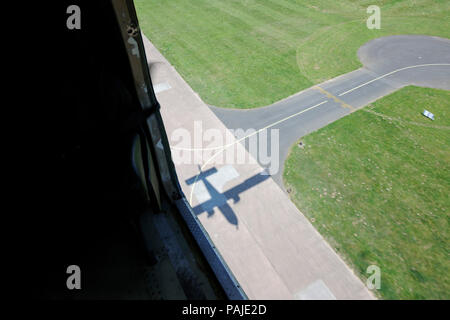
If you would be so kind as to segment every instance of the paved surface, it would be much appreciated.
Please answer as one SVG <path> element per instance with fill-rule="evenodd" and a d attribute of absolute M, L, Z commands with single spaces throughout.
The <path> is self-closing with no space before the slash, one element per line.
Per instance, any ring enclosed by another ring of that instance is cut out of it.
<path fill-rule="evenodd" d="M 144 36 L 144 42 L 157 97 L 161 105 L 161 112 L 172 149 L 172 154 L 181 186 L 199 219 L 241 286 L 250 299 L 374 299 L 373 295 L 328 244 L 290 200 L 282 189 L 267 175 L 263 169 L 249 154 L 243 145 L 230 135 L 227 128 L 195 93 L 153 45 Z M 223 149 L 223 142 L 210 136 L 206 137 L 208 149 L 193 149 L 188 146 L 180 146 L 181 135 L 191 135 L 194 142 L 199 139 L 198 132 L 213 129 L 209 133 L 217 133 L 231 137 L 229 147 Z M 306 94 L 311 95 L 311 103 L 323 96 L 314 91 Z M 183 156 L 187 156 L 184 163 L 179 161 Z M 240 161 L 242 156 L 246 157 L 246 161 Z"/>
<path fill-rule="evenodd" d="M 358 56 L 364 67 L 360 69 L 328 81 L 267 107 L 245 110 L 219 108 L 210 106 L 211 109 L 222 122 L 230 129 L 242 128 L 247 129 L 252 128 L 259 130 L 268 126 L 272 129 L 279 129 L 279 170 L 271 176 L 283 190 L 284 188 L 282 180 L 283 164 L 288 154 L 290 148 L 299 138 L 324 126 L 406 85 L 416 85 L 450 90 L 450 40 L 436 37 L 418 36 L 393 36 L 376 39 L 362 46 L 358 52 Z M 253 155 L 262 166 L 266 166 L 253 151 Z M 250 152 L 248 141 L 241 141 Z M 316 107 L 308 109 L 324 101 L 326 102 Z M 309 110 L 299 114 L 303 110 Z"/>

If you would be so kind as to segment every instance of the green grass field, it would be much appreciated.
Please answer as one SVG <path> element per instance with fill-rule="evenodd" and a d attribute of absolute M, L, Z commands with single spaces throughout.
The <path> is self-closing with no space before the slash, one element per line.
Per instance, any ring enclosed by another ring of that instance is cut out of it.
<path fill-rule="evenodd" d="M 367 276 L 366 270 L 369 265 L 375 264 L 381 268 L 381 297 L 388 299 L 450 299 L 450 258 L 449 217 L 450 199 L 448 193 L 450 189 L 450 91 L 409 86 L 383 98 L 370 105 L 302 138 L 305 145 L 304 150 L 294 144 L 285 163 L 284 180 L 286 186 L 292 190 L 290 194 L 292 200 L 318 230 L 363 279 Z M 436 120 L 432 121 L 420 115 L 424 108 L 436 114 Z"/>
<path fill-rule="evenodd" d="M 220 107 L 249 108 L 267 105 L 328 79 L 361 67 L 356 54 L 359 47 L 370 40 L 382 36 L 398 34 L 421 34 L 450 38 L 450 2 L 446 0 L 437 1 L 425 0 L 387 0 L 383 1 L 367 0 L 362 1 L 346 0 L 339 1 L 327 0 L 309 1 L 297 0 L 135 0 L 139 21 L 143 31 L 206 103 Z M 381 8 L 381 30 L 366 29 L 366 8 L 374 3 Z"/>

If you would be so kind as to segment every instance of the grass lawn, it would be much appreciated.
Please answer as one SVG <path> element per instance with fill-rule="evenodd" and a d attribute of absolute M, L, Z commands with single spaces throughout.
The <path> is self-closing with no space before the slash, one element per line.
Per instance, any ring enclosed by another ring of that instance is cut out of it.
<path fill-rule="evenodd" d="M 135 0 L 139 20 L 144 33 L 176 68 L 206 103 L 220 107 L 249 108 L 267 105 L 328 79 L 361 67 L 356 54 L 359 47 L 370 40 L 382 36 L 398 34 L 422 34 L 450 38 L 450 2 L 446 0 L 387 0 L 383 1 L 327 0 L 310 1 L 300 0 Z M 374 3 L 381 8 L 381 30 L 366 29 L 366 8 Z"/>
<path fill-rule="evenodd" d="M 450 240 L 449 236 L 450 180 L 450 91 L 415 87 L 411 86 L 402 89 L 313 133 L 301 138 L 305 145 L 304 150 L 294 145 L 285 163 L 284 180 L 287 187 L 291 188 L 291 199 L 318 230 L 363 279 L 367 276 L 366 270 L 369 265 L 375 264 L 381 268 L 381 297 L 388 299 L 450 299 Z M 420 115 L 424 108 L 435 114 L 436 120 L 432 121 Z"/>

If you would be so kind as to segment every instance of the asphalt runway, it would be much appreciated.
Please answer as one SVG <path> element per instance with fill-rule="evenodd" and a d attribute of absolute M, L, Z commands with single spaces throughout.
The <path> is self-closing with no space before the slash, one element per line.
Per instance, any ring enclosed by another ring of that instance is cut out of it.
<path fill-rule="evenodd" d="M 229 129 L 252 129 L 264 131 L 264 129 L 279 129 L 279 167 L 277 171 L 271 173 L 272 178 L 284 190 L 282 175 L 284 162 L 292 145 L 303 136 L 317 130 L 366 105 L 407 85 L 413 85 L 450 90 L 450 40 L 436 37 L 409 35 L 401 35 L 378 38 L 367 43 L 358 50 L 358 57 L 362 63 L 363 67 L 300 92 L 292 96 L 268 106 L 255 109 L 228 109 L 209 106 L 215 114 Z M 268 167 L 254 151 L 249 148 L 248 139 L 241 142 L 253 156 L 264 167 Z M 267 140 L 270 147 L 270 132 Z"/>

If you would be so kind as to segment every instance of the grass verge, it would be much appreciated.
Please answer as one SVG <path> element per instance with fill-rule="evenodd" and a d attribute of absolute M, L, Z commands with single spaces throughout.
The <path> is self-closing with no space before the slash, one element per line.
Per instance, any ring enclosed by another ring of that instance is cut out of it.
<path fill-rule="evenodd" d="M 353 0 L 334 1 L 330 0 L 307 1 L 298 0 L 134 0 L 142 30 L 206 103 L 220 107 L 251 108 L 268 105 L 318 83 L 361 67 L 357 57 L 357 49 L 366 42 L 377 37 L 398 34 L 423 34 L 450 38 L 450 1 L 414 0 L 357 1 Z M 381 30 L 366 29 L 366 8 L 370 5 L 378 5 L 381 9 Z"/>
<path fill-rule="evenodd" d="M 285 164 L 284 179 L 286 186 L 291 189 L 291 199 L 335 249 L 354 269 L 365 280 L 368 265 L 378 265 L 381 269 L 381 297 L 388 299 L 450 299 L 449 225 L 450 153 L 450 91 L 409 86 L 402 89 L 313 133 L 301 138 L 305 145 L 304 150 L 294 145 Z M 436 120 L 432 121 L 420 115 L 424 108 L 436 114 Z"/>

